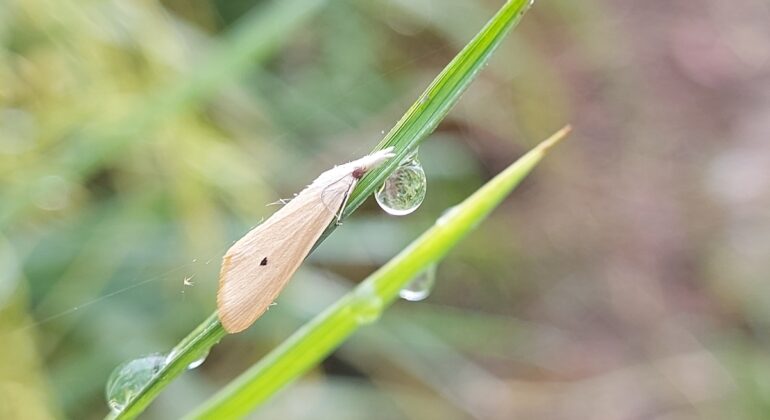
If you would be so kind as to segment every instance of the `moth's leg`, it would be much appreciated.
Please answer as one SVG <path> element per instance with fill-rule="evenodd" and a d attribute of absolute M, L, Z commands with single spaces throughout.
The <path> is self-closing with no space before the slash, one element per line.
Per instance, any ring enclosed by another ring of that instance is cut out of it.
<path fill-rule="evenodd" d="M 353 181 L 350 186 L 346 192 L 344 197 L 343 202 L 338 211 L 335 224 L 339 227 L 342 223 L 341 222 L 341 218 L 344 210 L 348 202 L 351 193 L 357 183 L 357 181 Z"/>

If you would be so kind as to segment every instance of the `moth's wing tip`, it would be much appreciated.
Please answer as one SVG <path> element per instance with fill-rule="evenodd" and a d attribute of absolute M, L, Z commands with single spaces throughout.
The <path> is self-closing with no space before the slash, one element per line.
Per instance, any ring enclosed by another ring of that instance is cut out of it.
<path fill-rule="evenodd" d="M 248 328 L 252 323 L 247 323 L 239 322 L 238 317 L 233 317 L 219 310 L 218 313 L 219 320 L 225 331 L 230 334 L 233 334 L 241 332 Z"/>
<path fill-rule="evenodd" d="M 232 255 L 229 253 L 223 257 L 223 259 L 218 280 L 218 287 L 216 297 L 217 309 L 220 314 L 220 318 L 222 318 L 221 312 L 222 313 L 226 306 L 226 301 L 224 295 L 229 271 L 230 271 L 232 263 Z"/>
<path fill-rule="evenodd" d="M 217 294 L 217 314 L 220 322 L 223 327 L 228 333 L 232 334 L 240 332 L 248 328 L 257 318 L 251 319 L 241 310 L 239 310 L 237 303 L 232 302 L 226 298 L 221 286 Z"/>
<path fill-rule="evenodd" d="M 220 323 L 227 332 L 231 334 L 238 333 L 247 329 L 258 319 L 264 314 L 265 310 L 252 312 L 244 312 L 235 307 L 225 306 L 218 306 L 217 312 Z"/>
<path fill-rule="evenodd" d="M 236 307 L 227 297 L 227 293 L 226 289 L 230 271 L 232 267 L 232 254 L 228 252 L 223 258 L 222 264 L 219 277 L 217 295 L 216 294 L 217 313 L 220 323 L 226 331 L 231 334 L 237 333 L 247 329 L 250 323 L 242 323 L 242 316 L 239 316 L 239 312 Z"/>
<path fill-rule="evenodd" d="M 230 306 L 224 296 L 224 283 L 222 277 L 220 277 L 219 286 L 216 297 L 217 311 L 217 315 L 221 324 L 227 333 L 233 334 L 240 331 L 235 324 L 234 320 L 234 316 L 231 312 Z"/>
<path fill-rule="evenodd" d="M 240 282 L 239 275 L 234 273 L 232 254 L 227 253 L 223 259 L 222 268 L 220 274 L 216 300 L 217 306 L 217 313 L 220 323 L 227 332 L 231 334 L 237 333 L 245 330 L 249 327 L 266 312 L 268 305 L 260 301 L 254 302 L 250 300 L 239 298 L 243 291 L 236 286 Z"/>

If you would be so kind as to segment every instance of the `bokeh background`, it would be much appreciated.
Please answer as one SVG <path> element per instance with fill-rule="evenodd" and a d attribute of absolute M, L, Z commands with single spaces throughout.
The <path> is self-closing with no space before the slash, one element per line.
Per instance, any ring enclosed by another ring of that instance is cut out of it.
<path fill-rule="evenodd" d="M 371 199 L 314 253 L 270 312 L 246 333 L 224 338 L 202 366 L 183 375 L 148 410 L 145 419 L 178 418 L 265 354 L 299 326 L 396 253 L 438 217 L 543 138 L 569 121 L 576 128 L 572 136 L 539 166 L 527 181 L 438 267 L 436 288 L 425 302 L 398 302 L 379 322 L 363 329 L 312 373 L 285 390 L 252 417 L 258 419 L 761 419 L 770 418 L 770 5 L 766 0 L 539 0 L 449 116 L 420 149 L 429 184 L 425 203 L 409 217 L 389 217 Z M 103 388 L 112 369 L 123 361 L 170 348 L 213 311 L 219 260 L 230 243 L 276 209 L 265 204 L 290 196 L 328 166 L 367 154 L 439 71 L 502 3 L 490 0 L 264 1 L 248 0 L 4 0 L 0 10 L 0 418 L 101 418 L 107 411 Z"/>

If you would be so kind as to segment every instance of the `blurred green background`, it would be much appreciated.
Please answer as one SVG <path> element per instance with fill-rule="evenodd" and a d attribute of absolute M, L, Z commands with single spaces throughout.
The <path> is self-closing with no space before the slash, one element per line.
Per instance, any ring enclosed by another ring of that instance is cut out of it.
<path fill-rule="evenodd" d="M 280 394 L 252 418 L 319 419 L 762 419 L 770 417 L 770 85 L 770 4 L 765 0 L 584 0 L 539 0 L 451 114 L 420 150 L 429 184 L 425 203 L 409 217 L 389 217 L 371 199 L 314 253 L 273 308 L 246 333 L 224 338 L 202 366 L 183 375 L 150 407 L 144 418 L 177 418 L 217 390 L 434 223 L 435 219 L 537 142 L 568 121 L 576 127 L 571 139 L 553 152 L 508 202 L 439 265 L 434 293 L 424 302 L 398 302 L 379 322 L 359 332 L 317 370 Z M 449 60 L 499 7 L 501 1 L 439 0 L 236 0 L 0 0 L 0 419 L 100 418 L 105 414 L 104 383 L 115 365 L 148 353 L 167 351 L 214 310 L 218 263 L 227 246 L 276 209 L 265 204 L 293 195 L 325 168 L 366 154 Z"/>

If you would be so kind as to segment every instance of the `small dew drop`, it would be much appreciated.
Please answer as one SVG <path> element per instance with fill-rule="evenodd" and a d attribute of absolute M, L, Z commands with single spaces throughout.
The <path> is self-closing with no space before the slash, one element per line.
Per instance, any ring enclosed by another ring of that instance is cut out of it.
<path fill-rule="evenodd" d="M 355 301 L 351 308 L 355 319 L 359 324 L 364 325 L 373 323 L 379 319 L 382 313 L 384 306 L 383 300 L 373 291 L 366 288 L 356 290 L 356 294 Z"/>
<path fill-rule="evenodd" d="M 392 215 L 400 216 L 407 215 L 415 211 L 422 203 L 426 195 L 427 183 L 426 175 L 422 166 L 417 157 L 417 151 L 404 160 L 391 174 L 384 182 L 380 188 L 376 191 L 375 196 L 377 202 L 383 210 Z"/>
<path fill-rule="evenodd" d="M 399 292 L 400 297 L 409 301 L 420 301 L 426 299 L 430 294 L 435 283 L 436 265 L 432 264 L 424 271 L 412 280 L 402 289 Z"/>
<path fill-rule="evenodd" d="M 198 358 L 188 364 L 187 369 L 190 370 L 194 369 L 202 365 L 205 361 L 209 354 L 209 350 L 205 350 Z M 172 350 L 165 358 L 165 364 L 169 364 L 175 358 L 177 354 L 176 350 Z"/>
<path fill-rule="evenodd" d="M 166 365 L 166 357 L 158 353 L 154 353 L 136 359 L 125 362 L 115 368 L 111 374 L 107 382 L 105 391 L 108 404 L 111 410 L 117 412 L 121 412 L 128 402 L 137 395 L 140 390 Z"/>
<path fill-rule="evenodd" d="M 194 369 L 202 365 L 205 361 L 209 354 L 209 353 L 210 352 L 206 351 L 197 359 L 192 362 L 188 365 L 187 369 L 190 370 Z"/>

